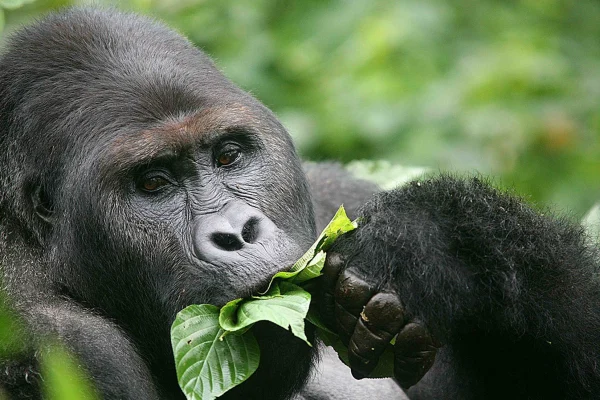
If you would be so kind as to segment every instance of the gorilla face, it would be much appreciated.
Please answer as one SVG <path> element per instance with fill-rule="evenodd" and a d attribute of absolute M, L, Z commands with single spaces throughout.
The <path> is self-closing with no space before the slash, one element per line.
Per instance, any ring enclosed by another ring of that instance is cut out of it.
<path fill-rule="evenodd" d="M 296 158 L 283 129 L 258 122 L 271 116 L 264 110 L 252 111 L 242 104 L 220 105 L 215 98 L 215 105 L 204 106 L 199 112 L 168 121 L 159 121 L 155 127 L 114 136 L 105 146 L 95 142 L 92 147 L 103 146 L 95 158 L 80 157 L 59 195 L 66 208 L 56 208 L 54 219 L 65 224 L 55 248 L 69 249 L 58 264 L 70 266 L 63 279 L 76 275 L 94 278 L 78 297 L 89 297 L 89 286 L 107 284 L 96 289 L 102 293 L 115 286 L 115 275 L 127 285 L 140 280 L 146 281 L 145 297 L 150 294 L 172 307 L 171 313 L 190 303 L 209 303 L 221 305 L 233 298 L 247 296 L 263 288 L 273 274 L 290 266 L 310 243 L 314 234 L 310 212 L 302 198 L 305 184 Z M 93 301 L 110 301 L 102 296 Z"/>
<path fill-rule="evenodd" d="M 1 109 L 11 110 L 0 117 L 3 148 L 7 149 L 0 162 L 7 167 L 1 182 L 12 193 L 2 200 L 47 256 L 46 271 L 56 291 L 116 322 L 135 343 L 159 380 L 163 371 L 174 383 L 168 331 L 177 311 L 189 304 L 211 303 L 219 306 L 232 299 L 249 295 L 263 289 L 273 274 L 289 267 L 315 239 L 314 219 L 307 185 L 290 138 L 269 110 L 225 79 L 203 53 L 166 28 L 136 17 L 98 11 L 78 11 L 51 17 L 14 38 L 0 66 Z M 233 396 L 260 397 L 259 386 L 273 399 L 279 389 L 263 382 L 278 382 L 282 392 L 294 390 L 293 381 L 304 379 L 311 359 L 308 346 L 280 330 L 273 334 L 268 326 L 257 326 L 263 354 L 260 371 Z"/>

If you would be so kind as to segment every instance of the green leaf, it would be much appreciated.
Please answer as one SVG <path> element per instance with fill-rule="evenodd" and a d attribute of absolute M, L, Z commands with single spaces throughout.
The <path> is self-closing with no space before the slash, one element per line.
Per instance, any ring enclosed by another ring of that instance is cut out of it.
<path fill-rule="evenodd" d="M 4 12 L 2 8 L 0 8 L 0 34 L 3 31 L 5 23 L 5 19 Z"/>
<path fill-rule="evenodd" d="M 358 224 L 356 221 L 350 221 L 346 214 L 344 207 L 342 205 L 336 213 L 333 218 L 325 228 L 318 239 L 317 242 L 316 250 L 321 251 L 327 251 L 338 237 L 357 228 Z"/>
<path fill-rule="evenodd" d="M 219 309 L 212 305 L 192 305 L 179 312 L 171 328 L 171 338 L 179 383 L 188 400 L 212 400 L 243 382 L 254 373 L 258 367 L 260 358 L 260 351 L 256 340 L 251 332 L 246 332 L 242 335 L 224 335 L 225 331 L 219 326 Z"/>
<path fill-rule="evenodd" d="M 51 344 L 42 354 L 42 358 L 41 362 L 43 379 L 44 398 L 51 400 L 91 400 L 98 399 L 98 397 L 91 387 L 89 379 L 84 372 L 79 368 L 76 360 L 61 346 L 57 344 Z"/>
<path fill-rule="evenodd" d="M 429 171 L 427 168 L 419 167 L 409 167 L 393 164 L 385 160 L 359 160 L 351 162 L 346 165 L 346 169 L 356 177 L 374 182 L 384 190 L 388 190 L 393 189 L 421 176 Z"/>
<path fill-rule="evenodd" d="M 271 280 L 271 285 L 277 279 L 286 280 L 291 279 L 298 275 L 318 256 L 318 252 L 323 251 L 327 251 L 331 245 L 340 235 L 356 229 L 357 225 L 357 221 L 351 221 L 347 216 L 344 207 L 342 205 L 314 243 L 294 265 L 290 269 L 290 271 L 286 271 L 275 274 Z M 323 264 L 321 264 L 319 270 L 319 264 L 315 263 L 311 271 L 309 271 L 304 275 L 298 278 L 297 283 L 304 282 L 310 277 L 315 277 L 320 275 Z M 318 275 L 315 274 L 318 269 Z"/>
<path fill-rule="evenodd" d="M 300 287 L 288 282 L 283 281 L 274 283 L 266 296 L 239 301 L 235 300 L 225 305 L 221 310 L 219 318 L 219 325 L 228 332 L 236 332 L 251 326 L 258 321 L 269 321 L 289 330 L 296 336 L 310 345 L 304 331 L 304 321 L 310 305 L 311 295 Z"/>
<path fill-rule="evenodd" d="M 321 250 L 314 257 L 306 266 L 305 268 L 301 270 L 298 274 L 290 279 L 290 281 L 296 284 L 300 284 L 320 276 L 326 259 L 326 253 Z"/>

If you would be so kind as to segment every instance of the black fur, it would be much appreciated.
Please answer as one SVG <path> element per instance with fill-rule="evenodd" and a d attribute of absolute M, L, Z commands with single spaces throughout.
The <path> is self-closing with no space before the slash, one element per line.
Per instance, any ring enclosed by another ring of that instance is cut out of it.
<path fill-rule="evenodd" d="M 377 187 L 352 178 L 336 165 L 305 165 L 305 174 L 287 133 L 269 110 L 224 78 L 204 54 L 171 30 L 144 18 L 110 11 L 74 10 L 50 16 L 14 35 L 0 61 L 0 249 L 3 286 L 32 332 L 25 351 L 9 360 L 0 360 L 0 386 L 17 398 L 39 398 L 38 344 L 48 335 L 57 335 L 79 358 L 104 399 L 182 399 L 176 380 L 169 340 L 169 328 L 177 311 L 191 303 L 217 304 L 258 291 L 276 271 L 287 268 L 314 239 L 316 231 L 343 201 L 352 215 Z M 580 228 L 532 210 L 520 200 L 493 189 L 480 179 L 464 180 L 442 176 L 377 195 L 362 208 L 363 226 L 337 244 L 336 251 L 349 256 L 348 268 L 376 286 L 396 289 L 409 313 L 421 319 L 445 345 L 430 373 L 410 392 L 414 398 L 439 399 L 524 398 L 589 399 L 600 396 L 598 363 L 600 338 L 599 287 L 594 277 L 599 258 L 586 244 Z M 255 327 L 263 355 L 258 373 L 225 398 L 284 399 L 302 391 L 311 369 L 314 351 L 282 330 L 266 324 Z M 230 167 L 217 163 L 221 153 L 240 155 Z M 252 235 L 240 236 L 235 225 L 240 218 Z M 232 241 L 216 243 L 213 233 L 220 233 L 222 228 Z"/>
<path fill-rule="evenodd" d="M 410 398 L 479 399 L 591 399 L 600 397 L 600 350 L 600 290 L 596 276 L 598 269 L 598 251 L 586 246 L 586 239 L 580 226 L 535 211 L 518 198 L 493 189 L 483 179 L 460 180 L 449 175 L 412 183 L 400 189 L 378 195 L 364 207 L 362 229 L 338 242 L 336 251 L 352 255 L 349 267 L 378 287 L 392 286 L 399 294 L 409 313 L 422 320 L 445 345 L 434 367 L 419 385 L 409 391 Z"/>

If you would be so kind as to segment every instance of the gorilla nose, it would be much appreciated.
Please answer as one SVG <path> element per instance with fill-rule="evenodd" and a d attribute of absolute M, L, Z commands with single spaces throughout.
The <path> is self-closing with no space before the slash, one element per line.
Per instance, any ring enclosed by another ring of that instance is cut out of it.
<path fill-rule="evenodd" d="M 235 251 L 239 250 L 246 244 L 252 244 L 256 242 L 258 238 L 269 234 L 270 227 L 269 222 L 265 217 L 260 217 L 256 215 L 249 215 L 247 221 L 244 222 L 241 231 L 231 224 L 225 216 L 222 220 L 220 225 L 216 226 L 217 231 L 210 234 L 210 239 L 215 246 L 226 251 Z"/>
<path fill-rule="evenodd" d="M 195 240 L 194 246 L 197 257 L 209 262 L 230 260 L 239 251 L 243 249 L 252 252 L 252 248 L 257 247 L 274 236 L 276 231 L 276 225 L 260 211 L 241 202 L 233 202 L 226 205 L 220 212 L 196 217 Z"/>
<path fill-rule="evenodd" d="M 228 251 L 235 251 L 240 250 L 243 246 L 243 242 L 238 235 L 231 233 L 226 233 L 218 232 L 211 235 L 211 240 L 215 246 L 223 250 Z"/>

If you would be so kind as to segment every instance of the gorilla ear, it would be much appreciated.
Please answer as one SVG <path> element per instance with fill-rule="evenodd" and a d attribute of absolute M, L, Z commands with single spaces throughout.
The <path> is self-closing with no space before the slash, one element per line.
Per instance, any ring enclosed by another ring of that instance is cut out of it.
<path fill-rule="evenodd" d="M 42 185 L 38 185 L 32 192 L 31 198 L 34 210 L 38 217 L 49 224 L 53 224 L 53 216 L 54 212 L 52 203 L 45 190 L 43 189 Z"/>

